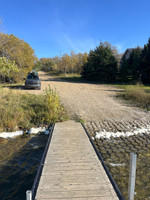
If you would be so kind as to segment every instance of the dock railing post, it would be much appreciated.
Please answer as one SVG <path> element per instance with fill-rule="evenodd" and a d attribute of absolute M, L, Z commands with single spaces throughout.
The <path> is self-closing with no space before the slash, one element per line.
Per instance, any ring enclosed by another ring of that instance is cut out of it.
<path fill-rule="evenodd" d="M 128 195 L 128 200 L 134 200 L 134 194 L 135 186 L 136 172 L 136 165 L 137 155 L 135 153 L 131 153 L 130 156 L 130 165 L 129 180 Z"/>
<path fill-rule="evenodd" d="M 32 192 L 33 191 L 30 190 L 26 191 L 26 200 L 32 200 Z"/>

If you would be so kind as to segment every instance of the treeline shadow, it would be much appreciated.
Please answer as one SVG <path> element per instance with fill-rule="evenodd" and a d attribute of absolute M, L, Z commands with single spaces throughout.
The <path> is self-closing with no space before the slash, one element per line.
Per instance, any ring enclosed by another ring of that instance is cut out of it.
<path fill-rule="evenodd" d="M 23 85 L 19 85 L 13 86 L 15 85 L 10 85 L 8 86 L 1 86 L 4 88 L 8 88 L 14 90 L 12 89 L 17 90 L 34 90 L 34 88 L 25 88 L 25 86 Z"/>

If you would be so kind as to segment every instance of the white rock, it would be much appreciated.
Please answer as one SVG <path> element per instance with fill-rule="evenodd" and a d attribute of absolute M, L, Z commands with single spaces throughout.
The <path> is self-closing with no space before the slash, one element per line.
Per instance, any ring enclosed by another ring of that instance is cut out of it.
<path fill-rule="evenodd" d="M 130 131 L 126 132 L 117 132 L 115 133 L 111 132 L 107 132 L 104 130 L 100 132 L 96 132 L 95 134 L 95 138 L 98 139 L 103 138 L 107 138 L 109 139 L 111 137 L 121 137 L 119 136 L 128 137 L 134 135 L 142 134 L 145 133 L 150 134 L 150 126 L 146 126 L 148 127 L 146 128 L 141 127 L 143 128 L 137 128 L 136 130 L 129 132 Z"/>
<path fill-rule="evenodd" d="M 23 135 L 23 131 L 17 131 L 15 132 L 6 132 L 0 133 L 0 137 L 5 138 L 11 138 L 21 135 Z M 47 135 L 50 133 L 50 130 L 49 130 L 44 127 L 43 128 L 41 127 L 37 128 L 32 128 L 27 132 L 30 134 L 37 134 L 41 132 L 45 132 L 43 133 Z"/>
<path fill-rule="evenodd" d="M 0 133 L 0 137 L 5 138 L 11 138 L 21 135 L 23 135 L 23 131 L 17 131 L 15 132 L 6 132 Z"/>
<path fill-rule="evenodd" d="M 119 166 L 125 166 L 125 163 L 122 164 L 118 163 L 109 163 L 110 165 L 114 167 Z"/>
<path fill-rule="evenodd" d="M 41 127 L 37 128 L 32 128 L 27 132 L 30 134 L 38 134 L 40 132 L 45 132 L 46 130 L 46 128 L 44 126 L 43 128 Z"/>

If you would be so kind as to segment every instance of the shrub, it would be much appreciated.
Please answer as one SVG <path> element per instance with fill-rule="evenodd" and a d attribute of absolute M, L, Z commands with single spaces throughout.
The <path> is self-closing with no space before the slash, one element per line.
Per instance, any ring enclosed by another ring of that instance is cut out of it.
<path fill-rule="evenodd" d="M 34 113 L 32 117 L 32 123 L 36 124 L 39 123 L 49 124 L 52 123 L 63 121 L 67 119 L 67 115 L 65 110 L 61 103 L 60 104 L 60 99 L 56 91 L 52 90 L 50 86 L 45 90 L 44 94 L 38 97 L 40 99 L 33 101 L 31 101 L 31 107 L 34 108 Z M 40 101 L 40 105 L 39 103 Z"/>
<path fill-rule="evenodd" d="M 46 122 L 53 122 L 64 121 L 65 111 L 63 106 L 61 105 L 60 100 L 60 99 L 57 93 L 50 88 L 50 85 L 48 89 L 46 89 L 45 94 L 45 98 L 46 110 L 45 115 L 46 113 Z"/>
<path fill-rule="evenodd" d="M 65 111 L 63 106 L 61 105 L 59 97 L 56 92 L 57 91 L 53 91 L 50 87 L 41 95 L 35 95 L 24 93 L 22 93 L 18 91 L 14 91 L 7 89 L 0 88 L 0 131 L 9 131 L 16 130 L 20 128 L 24 129 L 28 129 L 32 126 L 46 125 L 50 125 L 52 123 L 63 121 L 67 119 L 67 115 Z"/>

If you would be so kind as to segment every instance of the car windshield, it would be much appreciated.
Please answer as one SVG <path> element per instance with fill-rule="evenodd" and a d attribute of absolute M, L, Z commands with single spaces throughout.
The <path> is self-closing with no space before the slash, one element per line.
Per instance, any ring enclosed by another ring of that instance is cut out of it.
<path fill-rule="evenodd" d="M 31 74 L 27 76 L 27 79 L 34 79 L 39 80 L 39 77 L 32 74 Z"/>

